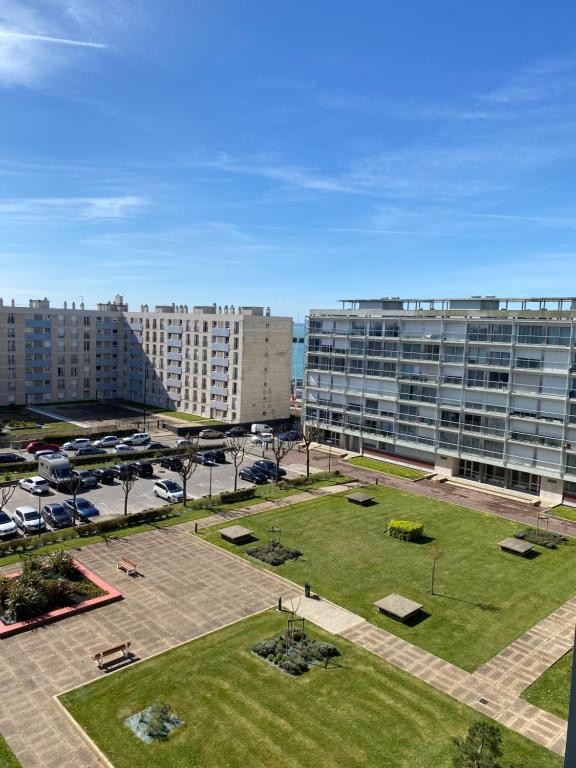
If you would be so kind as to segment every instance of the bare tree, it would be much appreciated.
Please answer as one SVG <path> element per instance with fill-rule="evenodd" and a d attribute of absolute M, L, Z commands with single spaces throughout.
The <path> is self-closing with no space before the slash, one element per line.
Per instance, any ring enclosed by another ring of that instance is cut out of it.
<path fill-rule="evenodd" d="M 12 497 L 16 489 L 16 484 L 12 484 L 0 488 L 0 511 L 4 510 L 4 507 L 9 501 Z"/>
<path fill-rule="evenodd" d="M 124 495 L 124 516 L 127 516 L 128 512 L 128 501 L 129 495 L 136 482 L 138 476 L 135 471 L 128 473 L 124 475 L 121 481 L 122 490 Z"/>
<path fill-rule="evenodd" d="M 68 487 L 72 495 L 73 507 L 73 528 L 76 529 L 77 521 L 77 516 L 76 501 L 78 493 L 82 486 L 82 481 L 80 477 L 76 475 L 72 475 L 71 479 L 68 482 Z"/>
<path fill-rule="evenodd" d="M 297 441 L 293 439 L 280 439 L 282 433 L 274 435 L 270 450 L 273 454 L 275 462 L 275 482 L 278 483 L 279 476 L 280 462 L 295 446 Z"/>
<path fill-rule="evenodd" d="M 431 589 L 431 594 L 434 595 L 435 593 L 435 578 L 437 561 L 443 557 L 445 553 L 444 548 L 439 544 L 433 544 L 430 550 L 430 555 L 432 559 Z"/>
<path fill-rule="evenodd" d="M 237 491 L 238 474 L 239 468 L 245 457 L 247 442 L 247 438 L 244 436 L 232 436 L 227 438 L 226 442 L 227 450 L 234 464 L 234 491 Z"/>
<path fill-rule="evenodd" d="M 301 440 L 304 445 L 306 453 L 306 477 L 310 477 L 310 451 L 312 443 L 317 442 L 323 431 L 318 418 L 310 422 L 306 422 L 304 417 L 302 424 L 302 436 Z"/>
<path fill-rule="evenodd" d="M 199 451 L 199 444 L 197 439 L 193 440 L 189 434 L 185 438 L 190 442 L 185 447 L 183 453 L 178 456 L 180 460 L 179 468 L 175 470 L 181 479 L 183 491 L 183 505 L 187 506 L 187 485 L 189 480 L 195 471 L 198 465 L 196 461 L 196 456 Z"/>

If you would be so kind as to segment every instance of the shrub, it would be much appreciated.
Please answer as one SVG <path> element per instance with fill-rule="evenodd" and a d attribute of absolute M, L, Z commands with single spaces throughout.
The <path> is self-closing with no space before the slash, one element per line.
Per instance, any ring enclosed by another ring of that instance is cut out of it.
<path fill-rule="evenodd" d="M 246 551 L 248 555 L 268 564 L 275 566 L 280 565 L 291 559 L 297 559 L 302 554 L 299 550 L 288 548 L 277 542 L 273 542 L 259 547 L 248 548 Z"/>
<path fill-rule="evenodd" d="M 514 537 L 522 539 L 534 544 L 543 546 L 550 549 L 555 549 L 560 544 L 565 543 L 569 540 L 561 534 L 554 531 L 546 530 L 538 530 L 530 528 L 514 532 Z"/>
<path fill-rule="evenodd" d="M 49 605 L 53 608 L 63 607 L 69 605 L 71 601 L 73 593 L 77 591 L 76 589 L 68 579 L 60 577 L 59 578 L 47 580 L 44 584 L 43 588 Z"/>
<path fill-rule="evenodd" d="M 412 521 L 402 520 L 390 520 L 387 531 L 390 536 L 406 541 L 413 541 L 422 537 L 423 533 L 423 525 Z"/>
<path fill-rule="evenodd" d="M 49 554 L 46 559 L 46 567 L 48 571 L 60 577 L 69 578 L 77 573 L 72 554 L 63 548 L 59 548 L 58 550 Z"/>
<path fill-rule="evenodd" d="M 255 488 L 251 487 L 229 492 L 223 492 L 221 495 L 221 503 L 224 504 L 239 502 L 252 499 L 255 497 L 256 493 Z"/>

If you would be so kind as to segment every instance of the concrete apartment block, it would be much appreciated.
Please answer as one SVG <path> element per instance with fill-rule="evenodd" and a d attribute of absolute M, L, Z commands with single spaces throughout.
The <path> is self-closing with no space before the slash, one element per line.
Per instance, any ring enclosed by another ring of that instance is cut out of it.
<path fill-rule="evenodd" d="M 576 494 L 576 298 L 519 298 L 473 297 L 466 299 L 343 299 L 341 310 L 315 309 L 308 316 L 305 387 L 305 418 L 310 423 L 319 422 L 325 429 L 325 437 L 348 450 L 372 452 L 427 462 L 440 474 L 539 496 L 545 506 L 560 502 L 565 494 Z"/>
<path fill-rule="evenodd" d="M 48 300 L 31 300 L 27 308 L 0 303 L 0 404 L 42 404 L 76 400 L 121 398 L 234 423 L 257 419 L 286 419 L 289 415 L 292 318 L 271 317 L 269 310 L 261 307 L 197 306 L 190 311 L 186 305 L 158 306 L 153 310 L 143 304 L 138 311 L 130 311 L 120 295 L 112 302 L 98 304 L 96 310 L 86 309 L 83 304 L 51 308 Z"/>

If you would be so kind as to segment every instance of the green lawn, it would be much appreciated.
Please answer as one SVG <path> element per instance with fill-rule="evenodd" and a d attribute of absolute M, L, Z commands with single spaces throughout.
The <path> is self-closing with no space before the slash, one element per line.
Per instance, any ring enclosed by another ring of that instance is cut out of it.
<path fill-rule="evenodd" d="M 59 697 L 61 701 L 117 768 L 187 768 L 194 765 L 203 768 L 300 768 L 307 765 L 317 768 L 420 768 L 451 765 L 452 736 L 463 735 L 476 713 L 346 641 L 313 629 L 310 634 L 338 645 L 342 655 L 330 669 L 314 669 L 297 679 L 281 673 L 250 653 L 250 646 L 261 639 L 270 637 L 285 628 L 285 617 L 271 611 L 251 618 Z M 147 706 L 158 698 L 165 699 L 186 724 L 164 742 L 151 745 L 142 744 L 123 726 L 123 719 Z M 560 757 L 503 728 L 505 758 L 525 768 L 560 768 Z"/>
<path fill-rule="evenodd" d="M 21 764 L 16 758 L 4 739 L 0 734 L 0 766 L 3 768 L 21 768 Z"/>
<path fill-rule="evenodd" d="M 376 459 L 364 457 L 355 457 L 349 460 L 350 464 L 391 475 L 412 479 L 417 479 L 423 477 L 426 473 L 422 471 L 391 463 L 386 462 Z"/>
<path fill-rule="evenodd" d="M 553 515 L 570 521 L 576 522 L 576 508 L 563 505 L 560 505 L 550 510 Z"/>
<path fill-rule="evenodd" d="M 266 567 L 302 585 L 309 580 L 314 591 L 398 635 L 467 670 L 475 669 L 576 593 L 576 543 L 570 542 L 556 550 L 536 549 L 534 558 L 521 558 L 501 552 L 497 543 L 522 526 L 497 517 L 382 486 L 372 486 L 368 489 L 379 503 L 366 508 L 350 504 L 342 494 L 243 519 L 242 524 L 252 529 L 260 541 L 266 541 L 268 530 L 274 523 L 282 528 L 282 542 L 303 552 L 303 557 L 275 568 L 250 560 L 260 567 Z M 395 591 L 424 605 L 418 621 L 401 624 L 376 612 L 373 603 L 377 600 Z M 404 543 L 387 535 L 387 521 L 396 518 L 423 522 L 426 539 L 424 543 Z M 442 544 L 446 555 L 437 563 L 436 595 L 430 595 L 431 553 L 432 544 Z M 241 555 L 249 545 L 239 546 L 223 542 L 215 527 L 201 533 L 207 540 Z"/>
<path fill-rule="evenodd" d="M 162 411 L 157 413 L 158 416 L 170 417 L 178 420 L 195 423 L 201 426 L 221 425 L 225 422 L 188 413 L 170 410 L 168 411 Z"/>
<path fill-rule="evenodd" d="M 523 697 L 532 704 L 561 718 L 567 719 L 569 706 L 572 666 L 572 652 L 569 652 L 539 678 L 523 693 Z"/>

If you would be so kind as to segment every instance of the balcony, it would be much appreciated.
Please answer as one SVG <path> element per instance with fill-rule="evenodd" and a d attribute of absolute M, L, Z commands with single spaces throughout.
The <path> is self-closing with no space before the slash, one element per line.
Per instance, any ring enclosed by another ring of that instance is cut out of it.
<path fill-rule="evenodd" d="M 168 339 L 166 343 L 169 351 L 173 349 L 181 349 L 182 347 L 182 342 L 181 340 L 173 339 Z"/>
<path fill-rule="evenodd" d="M 561 438 L 531 434 L 527 433 L 511 432 L 510 435 L 510 441 L 533 444 L 540 446 L 557 449 L 561 449 L 563 442 Z"/>
<path fill-rule="evenodd" d="M 137 332 L 142 332 L 144 327 L 142 323 L 131 323 L 133 324 L 129 324 L 129 327 L 132 331 Z"/>
<path fill-rule="evenodd" d="M 210 403 L 210 408 L 225 412 L 228 411 L 228 404 L 220 401 L 212 400 Z"/>
<path fill-rule="evenodd" d="M 229 338 L 230 334 L 230 329 L 226 328 L 213 328 L 211 332 L 212 336 L 215 336 L 225 338 Z"/>
<path fill-rule="evenodd" d="M 169 374 L 176 374 L 181 375 L 182 373 L 182 367 L 180 366 L 169 366 L 171 365 L 167 366 L 166 371 Z"/>
<path fill-rule="evenodd" d="M 174 361 L 181 362 L 182 360 L 182 353 L 169 352 L 167 355 L 167 359 L 170 361 Z"/>
<path fill-rule="evenodd" d="M 96 322 L 96 329 L 98 330 L 102 329 L 103 330 L 108 330 L 117 329 L 117 323 L 112 320 L 103 320 Z"/>
<path fill-rule="evenodd" d="M 179 325 L 168 324 L 167 328 L 167 332 L 181 335 L 183 332 L 183 327 Z"/>
<path fill-rule="evenodd" d="M 215 352 L 223 352 L 228 353 L 231 346 L 227 343 L 212 343 L 211 349 Z"/>
<path fill-rule="evenodd" d="M 227 367 L 229 366 L 229 358 L 219 357 L 212 357 L 210 361 L 210 364 L 214 366 L 218 366 Z"/>
<path fill-rule="evenodd" d="M 220 372 L 212 371 L 211 374 L 211 378 L 213 381 L 228 382 L 229 378 L 229 376 L 227 372 Z"/>
<path fill-rule="evenodd" d="M 25 328 L 51 328 L 51 320 L 41 320 L 25 319 Z"/>
<path fill-rule="evenodd" d="M 228 389 L 227 387 L 223 387 L 212 385 L 210 391 L 211 395 L 218 396 L 222 396 L 227 397 L 228 395 Z"/>

